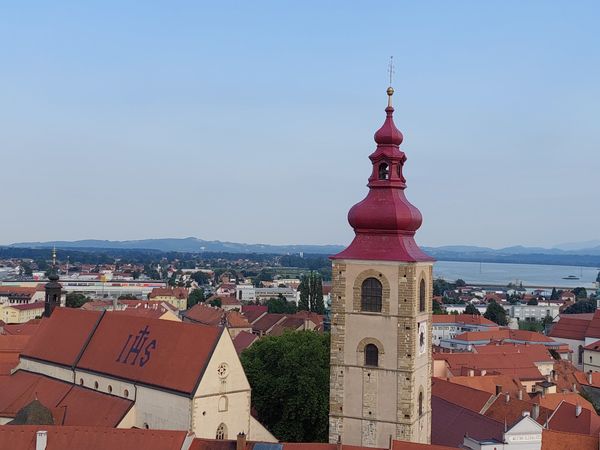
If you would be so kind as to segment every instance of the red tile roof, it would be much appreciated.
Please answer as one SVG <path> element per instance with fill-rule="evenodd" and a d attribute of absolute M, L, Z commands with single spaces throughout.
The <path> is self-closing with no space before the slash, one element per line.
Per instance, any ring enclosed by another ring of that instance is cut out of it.
<path fill-rule="evenodd" d="M 301 317 L 296 317 L 293 315 L 287 317 L 281 322 L 274 326 L 270 332 L 268 333 L 269 335 L 278 336 L 282 335 L 286 330 L 296 331 L 303 327 L 305 322 L 305 319 Z"/>
<path fill-rule="evenodd" d="M 242 305 L 242 312 L 246 317 L 251 324 L 253 323 L 268 312 L 268 307 L 263 305 Z"/>
<path fill-rule="evenodd" d="M 593 435 L 597 435 L 600 430 L 600 418 L 595 411 L 591 411 L 587 409 L 582 409 L 580 414 L 576 417 L 576 406 L 566 402 L 562 402 L 551 417 L 548 424 L 550 429 L 560 431 L 583 434 Z"/>
<path fill-rule="evenodd" d="M 493 419 L 489 418 L 469 409 L 462 407 L 438 397 L 432 395 L 432 424 L 431 443 L 437 445 L 443 445 L 453 447 L 459 447 L 463 442 L 464 436 L 467 434 L 476 439 L 494 439 L 501 440 L 504 429 L 504 424 Z"/>
<path fill-rule="evenodd" d="M 542 443 L 541 450 L 568 450 L 572 449 L 583 450 L 598 450 L 599 446 L 599 437 L 572 433 L 561 432 L 552 430 L 544 429 L 542 433 Z"/>
<path fill-rule="evenodd" d="M 149 295 L 150 299 L 160 296 L 174 297 L 180 299 L 188 299 L 188 289 L 181 287 L 174 288 L 153 288 Z"/>
<path fill-rule="evenodd" d="M 459 406 L 479 413 L 487 403 L 494 396 L 490 393 L 474 389 L 469 387 L 456 384 L 450 382 L 439 378 L 432 378 L 432 395 Z"/>
<path fill-rule="evenodd" d="M 255 322 L 252 325 L 253 330 L 257 332 L 267 333 L 269 331 L 278 323 L 287 317 L 283 314 L 268 313 L 263 316 Z"/>
<path fill-rule="evenodd" d="M 66 366 L 73 366 L 102 316 L 102 312 L 65 308 L 56 308 L 50 319 L 43 320 L 37 333 L 33 335 L 27 347 L 23 350 L 22 355 L 32 358 L 51 362 Z M 61 345 L 47 345 L 51 342 Z"/>
<path fill-rule="evenodd" d="M 522 418 L 524 412 L 532 413 L 533 403 L 525 400 L 520 400 L 508 394 L 500 394 L 484 411 L 485 416 L 496 420 L 503 423 L 512 424 L 516 422 Z M 539 415 L 537 419 L 538 423 L 543 424 L 548 417 L 552 414 L 552 410 L 542 407 L 540 407 Z"/>
<path fill-rule="evenodd" d="M 43 301 L 39 301 L 37 302 L 22 304 L 17 304 L 5 305 L 17 310 L 22 311 L 37 309 L 44 309 L 44 306 L 45 302 Z"/>
<path fill-rule="evenodd" d="M 544 396 L 538 395 L 532 398 L 532 401 L 548 409 L 555 410 L 563 401 L 574 405 L 580 404 L 583 408 L 594 411 L 593 405 L 578 393 L 574 392 L 567 392 L 563 393 L 553 393 L 545 394 Z"/>
<path fill-rule="evenodd" d="M 243 314 L 237 311 L 233 310 L 234 311 L 227 311 L 225 314 L 226 320 L 226 324 L 228 328 L 244 328 L 251 329 L 251 325 Z"/>
<path fill-rule="evenodd" d="M 194 391 L 222 332 L 223 328 L 115 314 L 105 313 L 77 364 L 77 368 L 102 373 L 136 382 L 190 394 Z M 44 336 L 41 331 L 37 336 Z M 48 322 L 52 323 L 53 315 Z"/>
<path fill-rule="evenodd" d="M 10 335 L 33 335 L 37 331 L 39 326 L 41 322 L 41 319 L 33 319 L 25 323 L 19 324 L 11 324 L 3 326 L 3 334 Z"/>
<path fill-rule="evenodd" d="M 246 331 L 242 331 L 237 334 L 237 336 L 233 339 L 233 343 L 237 353 L 240 354 L 253 343 L 258 339 L 258 336 Z"/>
<path fill-rule="evenodd" d="M 519 391 L 525 389 L 518 379 L 507 375 L 486 375 L 484 376 L 456 376 L 448 379 L 449 382 L 465 386 L 494 395 L 496 394 L 496 387 L 501 386 L 501 392 L 517 396 Z"/>
<path fill-rule="evenodd" d="M 523 330 L 499 329 L 497 330 L 466 332 L 456 336 L 454 339 L 468 342 L 479 341 L 499 341 L 508 340 L 530 342 L 540 342 L 551 343 L 556 341 L 540 333 Z"/>
<path fill-rule="evenodd" d="M 120 429 L 95 427 L 69 426 L 48 426 L 15 425 L 0 427 L 0 448 L 15 450 L 36 450 L 36 431 L 47 431 L 47 443 L 46 450 L 62 450 L 71 449 L 100 450 L 180 450 L 187 436 L 187 431 Z"/>
<path fill-rule="evenodd" d="M 18 411 L 36 398 L 53 413 L 55 424 L 101 426 L 116 427 L 134 403 L 129 400 L 95 391 L 44 376 L 19 370 L 9 377 L 0 377 L 0 415 L 4 417 L 14 417 Z"/>
<path fill-rule="evenodd" d="M 458 314 L 457 315 L 451 314 L 445 315 L 432 315 L 432 323 L 435 324 L 461 324 L 478 325 L 487 326 L 491 327 L 498 328 L 498 325 L 494 322 L 487 319 L 482 316 L 484 315 Z"/>
<path fill-rule="evenodd" d="M 224 310 L 220 308 L 214 307 L 204 303 L 198 303 L 184 313 L 184 317 L 189 320 L 194 322 L 201 323 L 207 325 L 217 326 L 222 324 L 224 314 Z"/>
<path fill-rule="evenodd" d="M 593 321 L 597 322 L 593 326 L 596 335 L 597 331 L 599 318 L 595 317 L 597 314 L 586 313 L 584 314 L 561 314 L 558 322 L 554 324 L 549 334 L 550 337 L 556 337 L 566 339 L 581 340 L 583 341 L 588 334 L 588 329 Z"/>

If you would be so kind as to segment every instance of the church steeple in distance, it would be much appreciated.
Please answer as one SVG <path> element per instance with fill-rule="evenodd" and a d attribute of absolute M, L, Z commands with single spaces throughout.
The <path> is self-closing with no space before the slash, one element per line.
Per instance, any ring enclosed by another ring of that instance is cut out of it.
<path fill-rule="evenodd" d="M 60 306 L 62 291 L 62 286 L 59 282 L 59 279 L 56 256 L 56 247 L 54 247 L 52 253 L 52 265 L 48 277 L 48 282 L 45 286 L 45 294 L 44 317 L 50 317 L 54 309 L 58 306 Z"/>

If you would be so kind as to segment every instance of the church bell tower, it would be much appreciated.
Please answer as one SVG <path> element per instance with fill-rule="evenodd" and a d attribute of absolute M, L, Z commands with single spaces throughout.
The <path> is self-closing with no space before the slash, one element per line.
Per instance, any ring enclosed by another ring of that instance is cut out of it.
<path fill-rule="evenodd" d="M 431 431 L 431 379 L 432 371 L 431 338 L 432 276 L 433 260 L 415 244 L 414 236 L 423 221 L 420 212 L 405 197 L 406 182 L 403 172 L 406 156 L 399 148 L 404 137 L 393 122 L 392 96 L 394 92 L 391 87 L 387 89 L 388 99 L 384 124 L 375 134 L 376 149 L 370 156 L 372 171 L 368 181 L 369 191 L 366 198 L 351 208 L 347 217 L 356 237 L 344 251 L 332 257 L 331 353 L 329 435 L 330 443 L 388 448 L 390 438 L 429 444 Z"/>
<path fill-rule="evenodd" d="M 62 286 L 59 282 L 59 278 L 56 263 L 56 250 L 54 247 L 52 255 L 52 266 L 48 276 L 49 282 L 45 284 L 45 290 L 44 317 L 50 317 L 55 308 L 60 306 L 62 291 Z"/>

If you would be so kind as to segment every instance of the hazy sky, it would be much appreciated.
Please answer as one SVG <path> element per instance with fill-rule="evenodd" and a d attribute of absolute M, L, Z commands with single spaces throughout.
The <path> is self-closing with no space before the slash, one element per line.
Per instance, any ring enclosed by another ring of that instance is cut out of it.
<path fill-rule="evenodd" d="M 345 218 L 349 208 L 364 197 L 371 164 L 366 157 L 374 150 L 373 133 L 384 121 L 388 56 L 395 55 L 396 123 L 405 135 L 407 196 L 423 213 L 424 223 L 416 238 L 421 244 L 544 245 L 598 238 L 600 182 L 600 9 L 598 2 L 516 1 L 304 2 L 101 1 L 7 2 L 0 3 L 0 166 L 4 208 L 0 224 L 0 244 L 26 240 L 125 239 L 186 236 L 253 243 L 348 243 L 353 234 Z"/>

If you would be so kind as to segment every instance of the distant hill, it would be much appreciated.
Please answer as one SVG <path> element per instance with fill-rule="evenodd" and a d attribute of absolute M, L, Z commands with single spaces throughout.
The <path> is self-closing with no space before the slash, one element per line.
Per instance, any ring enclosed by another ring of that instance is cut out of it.
<path fill-rule="evenodd" d="M 25 248 L 42 249 L 54 247 L 65 249 L 79 249 L 87 251 L 112 249 L 121 250 L 149 250 L 166 252 L 199 253 L 225 253 L 248 254 L 254 253 L 271 254 L 293 254 L 298 253 L 332 255 L 342 250 L 345 246 L 337 245 L 285 245 L 251 244 L 217 241 L 209 241 L 191 237 L 186 238 L 169 238 L 120 241 L 97 240 L 31 242 L 14 243 L 7 247 L 14 248 Z M 587 248 L 565 249 L 515 246 L 498 249 L 474 246 L 452 245 L 437 247 L 423 247 L 425 251 L 438 260 L 543 264 L 580 265 L 600 267 L 600 245 Z M 565 244 L 565 246 L 579 246 L 582 244 Z"/>

